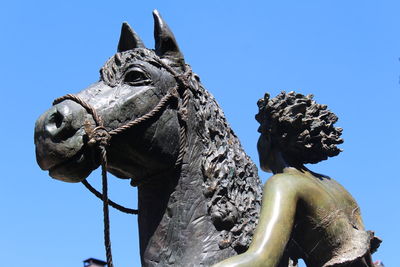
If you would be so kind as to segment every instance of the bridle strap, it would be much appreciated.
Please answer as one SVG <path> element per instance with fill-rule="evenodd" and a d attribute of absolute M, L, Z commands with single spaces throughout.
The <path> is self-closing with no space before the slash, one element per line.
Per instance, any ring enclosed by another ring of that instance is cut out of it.
<path fill-rule="evenodd" d="M 96 125 L 94 129 L 85 129 L 89 139 L 88 144 L 98 148 L 101 156 L 102 182 L 102 193 L 98 192 L 95 188 L 91 186 L 87 180 L 82 181 L 83 185 L 97 197 L 103 201 L 104 237 L 104 243 L 106 251 L 107 263 L 107 267 L 113 267 L 111 247 L 109 214 L 108 205 L 120 211 L 131 214 L 138 214 L 139 210 L 126 208 L 108 199 L 107 166 L 107 149 L 111 138 L 133 127 L 143 123 L 156 116 L 159 112 L 165 108 L 170 100 L 179 98 L 179 88 L 183 91 L 183 98 L 182 105 L 178 105 L 178 116 L 180 127 L 179 133 L 180 137 L 179 153 L 174 168 L 179 169 L 182 163 L 187 141 L 187 114 L 189 98 L 190 94 L 188 88 L 189 86 L 188 77 L 192 75 L 190 67 L 186 64 L 186 72 L 182 75 L 177 74 L 174 69 L 160 60 L 156 61 L 173 75 L 177 82 L 177 85 L 169 90 L 166 94 L 152 110 L 142 116 L 131 121 L 113 130 L 109 131 L 104 127 L 102 118 L 98 114 L 95 108 L 78 96 L 70 94 L 58 98 L 53 101 L 53 106 L 65 100 L 71 100 L 81 105 L 93 118 Z"/>
<path fill-rule="evenodd" d="M 108 200 L 108 204 L 115 209 L 128 214 L 134 214 L 134 215 L 138 214 L 138 210 L 136 209 L 127 208 L 121 205 L 120 205 L 109 199 Z M 98 198 L 103 201 L 103 197 L 101 192 L 97 191 L 86 179 L 81 182 L 90 192 L 91 192 Z"/>

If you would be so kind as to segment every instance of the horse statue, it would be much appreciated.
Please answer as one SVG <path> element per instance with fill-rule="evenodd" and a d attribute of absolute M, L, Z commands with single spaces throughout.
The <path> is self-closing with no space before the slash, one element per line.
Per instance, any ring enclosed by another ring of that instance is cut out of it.
<path fill-rule="evenodd" d="M 153 11 L 154 23 L 155 50 L 147 49 L 138 36 L 127 23 L 123 23 L 117 53 L 107 61 L 100 71 L 100 80 L 77 94 L 58 98 L 50 109 L 40 116 L 35 125 L 35 140 L 37 161 L 42 170 L 48 170 L 51 177 L 67 182 L 82 182 L 101 164 L 104 168 L 103 173 L 109 172 L 122 179 L 131 179 L 131 184 L 138 187 L 138 217 L 141 261 L 143 266 L 208 266 L 246 251 L 251 241 L 260 210 L 262 189 L 255 165 L 245 153 L 237 137 L 228 124 L 222 111 L 212 95 L 203 88 L 199 78 L 186 63 L 173 34 L 158 12 Z"/>

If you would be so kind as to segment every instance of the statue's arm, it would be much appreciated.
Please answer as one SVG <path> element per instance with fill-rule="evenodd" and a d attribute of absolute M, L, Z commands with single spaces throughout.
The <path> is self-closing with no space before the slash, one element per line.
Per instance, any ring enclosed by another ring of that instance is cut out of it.
<path fill-rule="evenodd" d="M 251 244 L 247 252 L 233 257 L 214 265 L 214 267 L 231 266 L 265 266 L 270 267 L 278 265 L 291 234 L 295 216 L 298 196 L 297 187 L 294 183 L 294 179 L 284 174 L 278 174 L 270 178 L 264 186 L 261 211 L 259 221 Z"/>

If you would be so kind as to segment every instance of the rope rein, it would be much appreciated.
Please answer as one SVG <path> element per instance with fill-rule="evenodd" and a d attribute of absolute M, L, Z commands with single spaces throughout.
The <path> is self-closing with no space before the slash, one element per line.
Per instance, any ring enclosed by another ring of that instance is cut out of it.
<path fill-rule="evenodd" d="M 178 118 L 180 126 L 179 135 L 179 152 L 174 166 L 176 169 L 180 168 L 186 150 L 187 136 L 187 119 L 188 105 L 190 94 L 188 89 L 189 85 L 189 77 L 193 74 L 190 68 L 187 64 L 183 75 L 178 74 L 173 68 L 160 60 L 156 60 L 162 67 L 172 74 L 178 84 L 170 89 L 166 94 L 152 110 L 138 118 L 132 120 L 124 125 L 112 130 L 108 131 L 105 127 L 101 118 L 93 107 L 78 96 L 72 94 L 68 94 L 54 100 L 53 106 L 65 100 L 71 100 L 81 105 L 93 117 L 96 127 L 93 129 L 85 130 L 89 138 L 88 145 L 97 147 L 100 154 L 102 178 L 102 193 L 98 192 L 86 179 L 82 182 L 84 186 L 98 198 L 103 201 L 104 241 L 108 267 L 113 267 L 110 236 L 109 205 L 114 208 L 122 212 L 130 214 L 139 214 L 138 210 L 124 207 L 108 199 L 107 166 L 107 147 L 109 146 L 111 138 L 131 128 L 147 121 L 155 117 L 159 112 L 165 108 L 172 99 L 179 99 L 180 94 L 184 97 L 181 105 L 178 104 Z"/>

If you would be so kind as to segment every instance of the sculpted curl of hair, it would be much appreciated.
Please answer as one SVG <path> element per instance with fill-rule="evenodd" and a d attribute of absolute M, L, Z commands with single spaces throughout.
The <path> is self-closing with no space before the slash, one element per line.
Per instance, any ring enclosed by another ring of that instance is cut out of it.
<path fill-rule="evenodd" d="M 343 143 L 343 139 L 341 138 L 342 128 L 334 127 L 334 123 L 339 119 L 335 114 L 328 110 L 326 105 L 322 105 L 315 102 L 312 95 L 305 96 L 301 94 L 293 92 L 286 93 L 282 92 L 274 98 L 270 99 L 269 94 L 265 94 L 264 98 L 259 100 L 257 104 L 259 109 L 256 119 L 260 124 L 259 132 L 270 137 L 272 145 L 277 146 L 286 159 L 298 164 L 317 163 L 330 157 L 338 155 L 342 150 L 337 147 L 337 145 Z"/>

